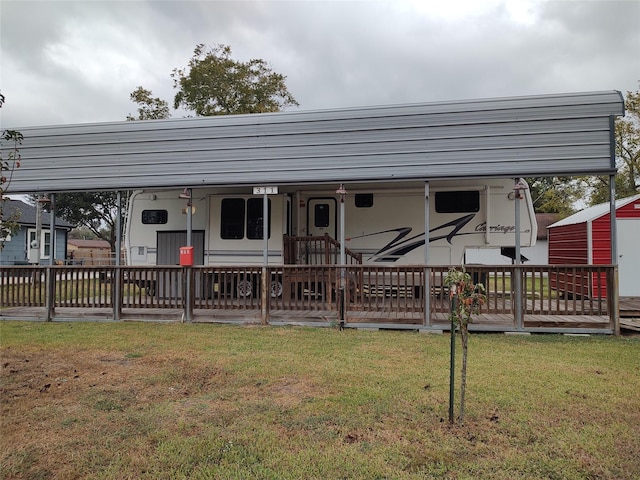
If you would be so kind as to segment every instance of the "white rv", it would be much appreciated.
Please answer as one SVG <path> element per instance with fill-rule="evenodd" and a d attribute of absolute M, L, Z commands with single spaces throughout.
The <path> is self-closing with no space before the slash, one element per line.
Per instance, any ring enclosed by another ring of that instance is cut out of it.
<path fill-rule="evenodd" d="M 128 265 L 175 265 L 179 263 L 179 248 L 186 244 L 187 209 L 192 208 L 192 239 L 195 265 L 260 265 L 263 261 L 263 195 L 253 195 L 251 186 L 233 188 L 193 188 L 190 208 L 180 190 L 137 190 L 130 197 L 125 236 Z M 515 196 L 519 193 L 521 246 L 534 246 L 537 230 L 533 206 L 528 190 L 514 190 L 514 179 L 479 179 L 429 182 L 429 263 L 435 265 L 462 264 L 466 247 L 513 247 L 515 243 Z M 366 264 L 392 264 L 415 265 L 424 263 L 425 221 L 425 190 L 423 184 L 415 182 L 394 185 L 366 184 L 347 186 L 348 193 L 344 197 L 345 248 L 362 255 L 362 262 Z M 268 195 L 269 226 L 268 255 L 269 264 L 314 263 L 300 258 L 286 258 L 285 238 L 328 236 L 336 240 L 341 239 L 340 198 L 334 187 L 280 187 L 278 195 Z"/>

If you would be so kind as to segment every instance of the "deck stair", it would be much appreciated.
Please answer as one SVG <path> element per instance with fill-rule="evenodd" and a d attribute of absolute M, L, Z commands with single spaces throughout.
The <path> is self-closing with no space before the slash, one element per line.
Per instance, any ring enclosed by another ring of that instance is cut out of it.
<path fill-rule="evenodd" d="M 303 237 L 293 236 L 284 236 L 284 263 L 287 265 L 336 265 L 340 263 L 340 243 L 327 234 L 320 236 L 307 236 Z M 362 264 L 362 254 L 353 251 L 345 247 L 345 260 L 347 265 Z"/>
<path fill-rule="evenodd" d="M 332 310 L 337 308 L 337 279 L 334 270 L 329 267 L 340 264 L 340 243 L 327 234 L 320 236 L 312 236 L 300 237 L 284 236 L 284 261 L 286 265 L 301 265 L 299 269 L 285 269 L 283 276 L 283 286 L 285 293 L 285 299 L 291 296 L 295 297 L 296 292 L 302 293 L 303 297 L 309 297 L 321 301 L 325 308 Z M 362 255 L 345 247 L 345 261 L 347 265 L 362 265 Z M 328 268 L 312 269 L 302 267 L 305 266 L 325 266 Z"/>

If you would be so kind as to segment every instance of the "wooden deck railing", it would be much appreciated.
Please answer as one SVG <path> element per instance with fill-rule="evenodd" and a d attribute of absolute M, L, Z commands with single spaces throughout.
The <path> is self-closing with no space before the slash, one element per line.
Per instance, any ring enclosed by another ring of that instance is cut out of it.
<path fill-rule="evenodd" d="M 340 243 L 327 234 L 323 236 L 293 237 L 289 236 L 284 236 L 284 260 L 286 265 L 336 265 L 340 263 Z M 357 264 L 362 264 L 362 254 L 353 251 L 345 247 L 345 260 L 348 265 Z"/>
<path fill-rule="evenodd" d="M 29 266 L 17 266 L 3 267 L 0 268 L 0 307 L 38 307 L 46 305 L 47 293 L 47 267 Z"/>
<path fill-rule="evenodd" d="M 57 307 L 99 308 L 108 307 L 114 309 L 116 319 L 123 309 L 185 309 L 206 315 L 208 311 L 221 310 L 260 311 L 263 307 L 261 300 L 262 266 L 198 266 L 189 268 L 176 266 L 36 266 L 3 266 L 0 270 L 0 307 L 47 307 L 52 311 Z M 292 317 L 315 311 L 338 312 L 343 294 L 345 311 L 352 316 L 371 314 L 388 317 L 390 324 L 402 317 L 426 323 L 433 317 L 446 318 L 450 307 L 448 291 L 444 285 L 449 266 L 378 266 L 353 264 L 344 266 L 322 264 L 273 266 L 267 267 L 268 299 L 267 311 L 289 311 Z M 550 266 L 492 266 L 470 265 L 466 268 L 476 282 L 484 283 L 488 300 L 481 310 L 482 314 L 516 316 L 515 276 L 520 274 L 522 281 L 522 315 L 616 317 L 614 294 L 615 267 L 611 265 L 595 266 L 570 265 Z M 191 287 L 187 299 L 187 279 Z M 430 315 L 425 314 L 428 302 Z"/>
<path fill-rule="evenodd" d="M 164 266 L 142 267 L 132 266 L 130 267 L 120 267 L 116 270 L 121 276 L 121 297 L 122 308 L 183 308 L 185 293 L 185 269 L 178 266 Z"/>
<path fill-rule="evenodd" d="M 610 265 L 594 266 L 561 265 L 551 266 L 547 265 L 535 266 L 484 266 L 475 265 L 465 267 L 476 283 L 481 282 L 485 287 L 487 300 L 481 309 L 483 313 L 506 314 L 514 314 L 514 277 L 520 271 L 522 283 L 523 313 L 535 315 L 585 315 L 604 316 L 611 315 L 608 307 L 612 302 L 607 293 L 607 285 L 613 285 L 613 276 L 614 267 Z M 449 267 L 432 267 L 431 283 L 432 287 L 432 311 L 441 312 L 449 312 L 449 302 L 442 287 Z M 590 295 L 589 291 L 601 293 L 606 295 Z"/>
<path fill-rule="evenodd" d="M 251 266 L 245 267 L 194 267 L 190 270 L 193 276 L 192 285 L 194 285 L 193 294 L 193 305 L 195 309 L 214 310 L 218 309 L 227 310 L 260 310 L 261 267 Z M 273 287 L 277 293 L 277 287 L 274 283 Z"/>

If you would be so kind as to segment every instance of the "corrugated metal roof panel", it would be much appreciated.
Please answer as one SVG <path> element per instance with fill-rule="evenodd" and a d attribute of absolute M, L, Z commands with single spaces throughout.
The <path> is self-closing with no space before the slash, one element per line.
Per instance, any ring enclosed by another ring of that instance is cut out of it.
<path fill-rule="evenodd" d="M 610 210 L 610 202 L 604 203 L 589 207 L 559 221 L 549 226 L 548 228 L 552 228 L 560 226 L 587 222 L 591 222 L 605 215 L 609 214 Z M 640 199 L 640 194 L 615 201 L 615 206 L 616 210 L 636 200 Z"/>
<path fill-rule="evenodd" d="M 44 127 L 21 129 L 25 139 L 21 152 L 24 166 L 13 174 L 12 193 L 213 185 L 283 184 L 470 177 L 479 176 L 522 176 L 543 174 L 602 173 L 611 171 L 610 116 L 623 114 L 622 98 L 618 91 L 522 97 L 304 112 L 295 112 Z"/>

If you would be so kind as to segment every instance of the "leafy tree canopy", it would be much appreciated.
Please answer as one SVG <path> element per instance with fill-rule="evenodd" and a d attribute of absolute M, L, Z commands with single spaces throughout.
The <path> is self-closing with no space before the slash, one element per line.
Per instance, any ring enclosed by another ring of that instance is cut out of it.
<path fill-rule="evenodd" d="M 625 198 L 640 193 L 640 90 L 634 92 L 628 91 L 625 101 L 625 116 L 616 119 L 615 128 L 615 150 L 617 173 L 615 178 L 616 198 Z M 609 176 L 592 177 L 579 178 L 584 192 L 584 197 L 589 205 L 604 203 L 609 201 Z"/>
<path fill-rule="evenodd" d="M 622 190 L 622 197 L 635 194 L 640 190 L 640 89 L 635 92 L 627 92 L 625 104 L 626 113 L 625 117 L 616 119 L 616 157 L 619 169 L 619 175 L 623 177 L 624 183 Z"/>
<path fill-rule="evenodd" d="M 20 168 L 21 162 L 21 157 L 19 147 L 23 140 L 23 136 L 19 131 L 13 130 L 2 130 L 0 137 L 0 152 L 4 151 L 5 145 L 9 145 L 5 158 L 0 155 L 0 250 L 3 246 L 6 239 L 17 231 L 19 227 L 18 221 L 19 213 L 17 211 L 10 215 L 5 216 L 3 212 L 4 196 L 11 183 L 12 176 L 15 169 Z M 0 92 L 0 109 L 3 105 L 6 97 Z"/>
<path fill-rule="evenodd" d="M 297 106 L 298 103 L 288 90 L 285 83 L 286 77 L 273 71 L 263 59 L 252 59 L 246 62 L 241 62 L 231 58 L 231 47 L 221 44 L 211 47 L 199 43 L 195 48 L 193 56 L 185 68 L 175 68 L 171 75 L 177 92 L 174 99 L 174 108 L 184 107 L 199 116 L 276 112 L 287 106 Z"/>
<path fill-rule="evenodd" d="M 231 47 L 220 45 L 210 48 L 202 44 L 196 47 L 187 67 L 174 69 L 171 75 L 177 92 L 174 103 L 175 108 L 183 107 L 199 116 L 241 113 L 274 112 L 289 105 L 299 105 L 285 87 L 285 76 L 273 72 L 265 61 L 254 59 L 244 63 L 231 59 Z M 70 222 L 85 227 L 98 238 L 109 241 L 115 250 L 116 192 L 93 192 L 61 194 L 56 195 L 56 214 Z M 154 97 L 152 91 L 139 86 L 130 94 L 130 99 L 138 105 L 137 116 L 127 115 L 128 121 L 163 119 L 171 117 L 168 102 L 158 97 Z"/>
<path fill-rule="evenodd" d="M 96 238 L 108 241 L 111 245 L 113 251 L 115 251 L 116 236 L 117 192 L 82 192 L 80 193 L 60 193 L 55 195 L 55 203 L 56 215 L 75 225 L 88 229 Z M 49 204 L 44 208 L 49 209 Z"/>
<path fill-rule="evenodd" d="M 127 117 L 127 121 L 142 120 L 165 119 L 170 117 L 169 107 L 167 102 L 157 97 L 153 99 L 151 91 L 140 86 L 130 94 L 130 99 L 139 105 L 138 112 L 138 117 L 133 117 L 130 113 Z"/>
<path fill-rule="evenodd" d="M 94 240 L 98 239 L 97 235 L 91 230 L 85 226 L 81 226 L 72 229 L 69 233 L 67 238 L 73 239 Z"/>
<path fill-rule="evenodd" d="M 530 189 L 536 212 L 557 213 L 568 215 L 572 213 L 576 202 L 583 202 L 589 205 L 604 203 L 609 201 L 609 176 L 584 176 L 575 178 L 567 177 L 536 177 L 527 179 Z M 624 198 L 640 193 L 640 90 L 633 92 L 627 92 L 625 103 L 626 116 L 616 119 L 615 130 L 615 153 L 618 172 L 615 178 L 616 198 Z"/>
<path fill-rule="evenodd" d="M 574 213 L 573 205 L 580 197 L 580 185 L 570 177 L 534 177 L 526 179 L 529 186 L 532 199 L 535 211 L 539 213 L 557 213 L 566 216 Z"/>
<path fill-rule="evenodd" d="M 171 75 L 176 93 L 173 106 L 176 110 L 181 107 L 200 116 L 276 112 L 288 106 L 298 106 L 299 104 L 288 90 L 285 83 L 286 77 L 273 71 L 264 59 L 252 59 L 246 62 L 234 60 L 231 56 L 232 51 L 229 46 L 220 44 L 213 47 L 200 44 L 195 47 L 194 54 L 185 68 L 174 68 Z M 151 91 L 139 86 L 130 95 L 131 100 L 139 106 L 137 116 L 128 115 L 126 120 L 141 120 L 162 119 L 171 117 L 168 102 L 152 95 Z"/>

